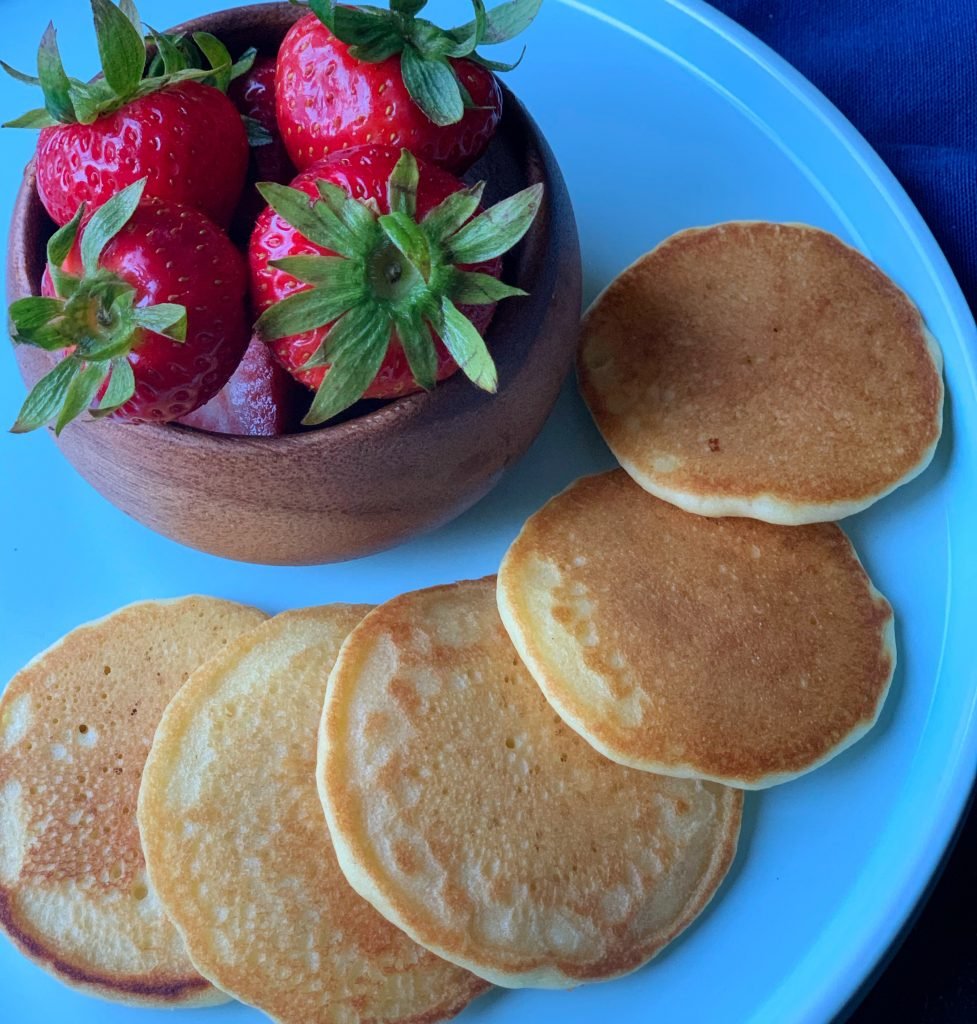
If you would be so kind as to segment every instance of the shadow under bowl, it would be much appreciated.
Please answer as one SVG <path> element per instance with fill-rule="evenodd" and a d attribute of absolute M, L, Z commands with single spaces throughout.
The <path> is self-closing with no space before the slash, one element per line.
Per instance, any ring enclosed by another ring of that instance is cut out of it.
<path fill-rule="evenodd" d="M 336 425 L 277 437 L 242 437 L 214 434 L 179 425 L 134 425 L 81 417 L 66 428 L 56 443 L 74 468 L 108 500 L 146 526 L 188 546 L 223 557 L 264 564 L 318 564 L 365 556 L 448 522 L 474 504 L 497 483 L 506 467 L 524 453 L 543 426 L 574 359 L 582 300 L 580 250 L 570 198 L 555 158 L 536 124 L 516 98 L 504 87 L 504 112 L 499 130 L 486 154 L 466 177 L 487 180 L 486 204 L 541 181 L 546 189 L 543 207 L 526 237 L 505 259 L 504 279 L 528 292 L 530 297 L 501 302 L 486 338 L 500 372 L 497 394 L 479 391 L 459 373 L 430 392 L 406 397 Z M 54 228 L 38 199 L 32 164 L 26 170 L 13 215 L 8 250 L 8 301 L 39 294 L 46 242 Z M 274 56 L 287 30 L 306 11 L 284 2 L 226 10 L 180 25 L 172 31 L 210 31 L 237 53 L 251 46 Z M 17 346 L 18 365 L 29 387 L 52 365 L 50 355 L 28 346 Z"/>

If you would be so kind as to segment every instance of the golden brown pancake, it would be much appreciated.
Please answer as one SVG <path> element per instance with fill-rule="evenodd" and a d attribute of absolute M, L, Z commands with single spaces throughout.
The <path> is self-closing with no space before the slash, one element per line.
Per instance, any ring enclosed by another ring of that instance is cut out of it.
<path fill-rule="evenodd" d="M 136 804 L 143 765 L 163 709 L 192 671 L 236 637 L 266 618 L 255 609 L 203 596 L 137 603 L 75 630 L 37 657 L 13 678 L 0 700 L 0 924 L 24 953 L 67 983 L 96 995 L 126 1003 L 158 1007 L 207 1005 L 227 999 L 195 971 L 178 934 L 168 920 L 147 878 L 136 820 Z"/>
<path fill-rule="evenodd" d="M 493 578 L 406 594 L 376 609 L 349 635 L 330 678 L 319 745 L 318 784 L 341 867 L 354 887 L 388 918 L 432 951 L 500 985 L 564 987 L 620 976 L 641 966 L 688 925 L 713 896 L 733 859 L 740 825 L 742 794 L 712 783 L 665 778 L 624 768 L 598 754 L 558 719 L 521 663 L 499 620 Z"/>
<path fill-rule="evenodd" d="M 594 303 L 584 318 L 578 372 L 582 393 L 604 438 L 625 470 L 646 490 L 690 512 L 711 516 L 744 516 L 790 525 L 839 519 L 863 509 L 922 471 L 930 462 L 942 429 L 942 356 L 914 304 L 873 263 L 829 233 L 806 225 L 735 222 L 677 233 L 625 270 Z"/>
<path fill-rule="evenodd" d="M 151 879 L 201 972 L 219 987 L 284 1024 L 435 1022 L 452 1016 L 488 986 L 483 981 L 423 950 L 379 915 L 347 885 L 333 853 L 315 782 L 316 739 L 327 678 L 343 639 L 369 609 L 363 606 L 334 605 L 280 614 L 235 643 L 192 677 L 163 715 L 144 774 L 139 803 L 139 821 Z"/>
<path fill-rule="evenodd" d="M 514 644 L 554 709 L 598 750 L 622 764 L 670 775 L 711 779 L 745 788 L 762 788 L 795 777 L 825 762 L 863 735 L 877 719 L 895 668 L 893 610 L 871 583 L 845 534 L 833 523 L 790 528 L 739 518 L 712 519 L 691 515 L 644 492 L 621 470 L 578 480 L 529 519 L 504 558 L 499 575 L 499 609 Z"/>

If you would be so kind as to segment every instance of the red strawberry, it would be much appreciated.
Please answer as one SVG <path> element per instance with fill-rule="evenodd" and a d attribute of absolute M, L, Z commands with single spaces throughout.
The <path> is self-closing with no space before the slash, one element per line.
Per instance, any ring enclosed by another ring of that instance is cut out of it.
<path fill-rule="evenodd" d="M 275 85 L 276 63 L 275 59 L 258 57 L 250 70 L 232 82 L 228 94 L 251 127 L 252 145 L 250 165 L 245 190 L 235 214 L 232 231 L 234 239 L 246 245 L 258 216 L 265 206 L 264 200 L 255 186 L 260 181 L 270 181 L 286 184 L 293 178 L 296 172 L 279 133 L 275 107 Z"/>
<path fill-rule="evenodd" d="M 295 411 L 301 400 L 295 393 L 303 391 L 276 362 L 265 343 L 255 338 L 249 345 L 237 369 L 220 392 L 207 403 L 179 420 L 182 424 L 214 433 L 257 436 L 271 436 L 286 433 L 298 425 L 299 414 Z"/>
<path fill-rule="evenodd" d="M 425 0 L 391 0 L 391 10 L 340 6 L 321 0 L 309 4 L 315 12 L 297 22 L 288 33 L 279 52 L 276 85 L 278 119 L 285 144 L 296 166 L 303 170 L 338 150 L 370 143 L 409 148 L 415 155 L 460 174 L 483 153 L 501 118 L 502 96 L 492 70 L 508 70 L 513 66 L 487 61 L 476 52 L 476 46 L 508 41 L 533 20 L 542 0 L 514 0 L 486 14 L 482 0 L 475 0 L 476 19 L 469 24 L 446 32 L 415 15 L 425 6 Z"/>
<path fill-rule="evenodd" d="M 274 58 L 258 57 L 250 70 L 233 81 L 228 92 L 229 97 L 242 115 L 252 120 L 266 133 L 268 141 L 253 147 L 252 156 L 255 172 L 255 181 L 272 181 L 285 184 L 294 176 L 295 170 L 280 135 L 276 114 L 275 81 L 277 64 Z"/>
<path fill-rule="evenodd" d="M 259 218 L 250 247 L 253 300 L 261 315 L 255 327 L 290 373 L 318 391 L 305 424 L 322 423 L 363 397 L 390 398 L 431 387 L 460 368 L 477 386 L 495 391 L 496 370 L 482 337 L 499 299 L 526 294 L 499 281 L 502 255 L 526 233 L 542 201 L 542 186 L 533 186 L 476 216 L 484 182 L 468 188 L 446 171 L 417 161 L 409 152 L 383 147 L 360 147 L 331 157 L 298 176 L 290 188 L 268 183 L 259 186 L 272 207 Z"/>
<path fill-rule="evenodd" d="M 13 429 L 21 433 L 55 419 L 57 431 L 97 400 L 93 414 L 134 422 L 170 422 L 203 404 L 222 388 L 239 362 L 251 336 L 246 311 L 247 275 L 243 259 L 225 235 L 197 210 L 153 198 L 140 201 L 146 183 L 141 180 L 108 201 L 83 224 L 84 208 L 49 241 L 44 296 L 21 299 L 10 306 L 15 340 L 66 355 L 38 384 L 28 397 Z"/>
<path fill-rule="evenodd" d="M 189 79 L 207 79 L 226 85 L 232 69 L 226 49 L 212 37 L 200 36 L 215 67 L 192 70 L 174 46 L 166 50 L 165 73 L 144 79 L 147 49 L 131 4 L 125 5 L 133 20 L 110 0 L 91 0 L 105 75 L 87 84 L 66 77 L 52 25 L 46 31 L 39 51 L 37 79 L 6 69 L 20 79 L 42 86 L 46 108 L 33 111 L 8 126 L 41 128 L 36 161 L 38 193 L 46 209 L 59 226 L 68 222 L 83 202 L 90 212 L 135 181 L 147 179 L 146 195 L 197 207 L 222 225 L 228 224 L 243 188 L 248 158 L 247 135 L 237 109 L 218 87 Z"/>

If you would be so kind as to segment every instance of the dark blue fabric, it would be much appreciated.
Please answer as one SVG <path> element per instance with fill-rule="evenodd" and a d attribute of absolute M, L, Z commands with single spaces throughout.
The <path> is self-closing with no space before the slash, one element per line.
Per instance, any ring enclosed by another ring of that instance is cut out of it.
<path fill-rule="evenodd" d="M 925 218 L 951 264 L 973 310 L 977 313 L 977 0 L 712 0 L 713 5 L 742 24 L 792 63 L 848 117 L 892 169 Z"/>

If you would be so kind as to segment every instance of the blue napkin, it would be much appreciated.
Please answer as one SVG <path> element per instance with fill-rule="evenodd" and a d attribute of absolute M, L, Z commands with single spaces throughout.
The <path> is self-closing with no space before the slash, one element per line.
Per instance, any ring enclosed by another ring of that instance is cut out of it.
<path fill-rule="evenodd" d="M 816 86 L 850 119 L 896 175 L 929 225 L 953 269 L 973 311 L 977 312 L 977 0 L 711 0 L 714 6 L 742 24 L 790 62 Z"/>

